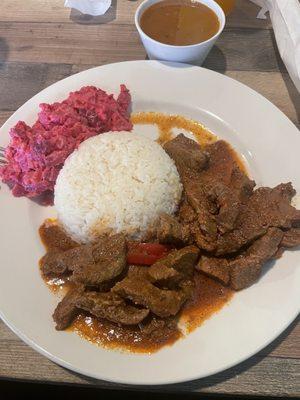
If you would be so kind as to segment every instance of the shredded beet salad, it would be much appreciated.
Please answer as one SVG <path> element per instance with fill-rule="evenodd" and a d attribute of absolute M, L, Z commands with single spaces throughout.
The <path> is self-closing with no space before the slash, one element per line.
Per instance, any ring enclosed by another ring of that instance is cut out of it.
<path fill-rule="evenodd" d="M 9 185 L 14 196 L 24 196 L 32 198 L 42 195 L 44 204 L 52 204 L 54 185 L 59 172 L 68 156 L 86 139 L 101 133 L 111 131 L 130 131 L 132 127 L 129 109 L 131 102 L 131 96 L 125 85 L 120 85 L 121 90 L 117 99 L 100 89 L 93 86 L 82 87 L 79 91 L 71 92 L 66 100 L 50 104 L 40 104 L 41 111 L 39 112 L 37 120 L 32 127 L 20 120 L 10 131 L 11 140 L 5 151 L 7 164 L 0 167 L 0 176 L 3 182 Z"/>

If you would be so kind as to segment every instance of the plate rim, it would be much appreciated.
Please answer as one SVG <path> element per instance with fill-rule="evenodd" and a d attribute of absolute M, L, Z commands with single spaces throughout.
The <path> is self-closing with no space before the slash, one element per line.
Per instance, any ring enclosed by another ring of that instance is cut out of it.
<path fill-rule="evenodd" d="M 292 125 L 296 130 L 300 131 L 293 121 L 279 108 L 267 98 L 249 86 L 227 75 L 221 73 L 221 72 L 212 70 L 207 68 L 186 63 L 174 62 L 169 61 L 147 60 L 131 60 L 127 61 L 123 61 L 105 64 L 98 66 L 92 67 L 67 76 L 49 85 L 34 95 L 13 112 L 13 114 L 1 125 L 0 130 L 5 129 L 6 127 L 17 112 L 23 109 L 26 105 L 45 91 L 55 85 L 63 82 L 67 80 L 72 77 L 78 76 L 85 73 L 102 68 L 106 68 L 112 66 L 118 65 L 133 64 L 143 64 L 147 63 L 149 65 L 163 65 L 176 68 L 183 68 L 185 67 L 191 69 L 204 71 L 210 74 L 220 76 L 226 80 L 230 81 L 234 84 L 236 84 L 246 90 L 251 92 L 257 96 L 264 101 L 268 103 L 268 105 L 276 109 L 276 111 L 280 113 L 282 117 Z"/>
<path fill-rule="evenodd" d="M 172 385 L 178 383 L 187 382 L 202 379 L 205 377 L 214 375 L 227 370 L 235 366 L 239 365 L 259 352 L 271 343 L 287 329 L 297 317 L 300 310 L 296 311 L 293 319 L 286 322 L 280 332 L 278 331 L 266 342 L 262 344 L 260 348 L 256 348 L 253 352 L 242 358 L 237 362 L 233 362 L 225 368 L 221 367 L 213 372 L 208 374 L 189 374 L 190 378 L 162 380 L 164 381 L 158 384 L 156 380 L 152 382 L 142 383 L 132 380 L 114 379 L 104 378 L 96 374 L 90 373 L 80 369 L 65 361 L 59 357 L 53 355 L 28 337 L 13 324 L 12 325 L 0 309 L 0 316 L 4 323 L 19 337 L 28 345 L 36 351 L 49 359 L 55 363 L 70 370 L 85 376 L 89 376 L 96 379 L 104 380 L 108 382 L 125 385 L 146 386 L 151 386 Z M 72 77 L 83 75 L 89 71 L 96 70 L 103 68 L 108 68 L 113 65 L 136 64 L 142 64 L 146 63 L 150 65 L 164 64 L 170 67 L 175 67 L 180 68 L 187 67 L 196 70 L 204 71 L 212 76 L 216 74 L 222 76 L 222 79 L 228 80 L 233 82 L 247 91 L 251 92 L 276 109 L 277 114 L 279 112 L 286 122 L 290 124 L 295 129 L 299 131 L 296 125 L 275 105 L 269 100 L 255 90 L 240 82 L 228 76 L 215 71 L 209 70 L 205 68 L 181 63 L 165 62 L 161 63 L 156 61 L 144 60 L 134 60 L 112 63 L 87 69 L 71 75 L 53 83 L 34 95 L 23 104 L 5 121 L 0 130 L 7 128 L 17 112 L 22 112 L 23 107 L 42 94 L 49 88 L 55 85 L 60 84 Z"/>
<path fill-rule="evenodd" d="M 12 324 L 7 321 L 0 309 L 0 317 L 7 327 L 13 331 L 17 336 L 34 350 L 56 364 L 67 369 L 83 376 L 87 376 L 97 380 L 104 381 L 111 383 L 129 386 L 152 387 L 166 386 L 190 382 L 199 380 L 219 374 L 219 373 L 227 371 L 234 367 L 237 367 L 257 354 L 274 342 L 277 338 L 283 334 L 289 326 L 293 324 L 299 315 L 300 311 L 296 312 L 294 318 L 285 325 L 281 332 L 274 334 L 271 340 L 264 344 L 259 348 L 255 350 L 249 355 L 242 358 L 237 362 L 233 362 L 226 367 L 225 369 L 221 367 L 212 373 L 206 374 L 196 374 L 188 379 L 170 379 L 161 383 L 157 383 L 157 381 L 149 381 L 146 383 L 138 383 L 137 381 L 131 380 L 128 384 L 128 380 L 107 378 L 103 378 L 96 374 L 90 373 L 88 374 L 80 368 L 75 367 L 71 364 L 56 356 L 54 356 L 43 348 L 30 339 L 20 331 Z"/>

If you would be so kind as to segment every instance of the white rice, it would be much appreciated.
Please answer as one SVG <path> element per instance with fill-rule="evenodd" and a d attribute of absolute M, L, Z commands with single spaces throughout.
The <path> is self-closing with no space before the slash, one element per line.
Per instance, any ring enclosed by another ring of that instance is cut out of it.
<path fill-rule="evenodd" d="M 57 179 L 55 190 L 54 204 L 58 213 L 58 218 L 65 229 L 74 239 L 83 243 L 94 240 L 100 235 L 107 232 L 123 232 L 134 238 L 140 238 L 145 234 L 148 228 L 154 225 L 162 211 L 172 215 L 176 210 L 182 194 L 182 187 L 178 173 L 174 163 L 160 145 L 148 138 L 136 134 L 125 132 L 101 134 L 85 141 L 67 159 Z"/>

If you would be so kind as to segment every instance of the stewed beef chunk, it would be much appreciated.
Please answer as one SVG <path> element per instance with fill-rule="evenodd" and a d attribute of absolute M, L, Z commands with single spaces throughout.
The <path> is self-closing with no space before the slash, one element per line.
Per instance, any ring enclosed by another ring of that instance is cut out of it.
<path fill-rule="evenodd" d="M 176 217 L 171 216 L 167 214 L 163 213 L 160 217 L 158 224 L 157 233 L 157 237 L 160 243 L 167 244 L 171 244 L 177 246 L 182 246 L 189 243 L 191 240 L 189 226 L 186 224 L 181 224 Z"/>
<path fill-rule="evenodd" d="M 142 305 L 150 309 L 155 314 L 161 317 L 166 317 L 177 314 L 181 307 L 187 299 L 187 294 L 183 289 L 175 290 L 168 290 L 160 289 L 152 284 L 149 280 L 145 279 L 145 268 L 142 266 L 142 274 L 139 273 L 139 267 L 130 267 L 128 276 L 124 279 L 116 284 L 112 289 L 112 292 L 117 294 L 124 298 L 132 301 L 137 304 Z"/>
<path fill-rule="evenodd" d="M 161 319 L 156 317 L 152 317 L 149 322 L 148 320 L 147 322 L 140 325 L 140 328 L 142 332 L 148 336 L 151 336 L 153 332 L 160 330 L 164 327 L 167 322 L 165 319 Z"/>
<path fill-rule="evenodd" d="M 235 261 L 230 264 L 230 284 L 233 289 L 238 290 L 248 287 L 257 281 L 261 274 L 264 263 L 271 259 L 277 251 L 283 236 L 283 234 L 281 230 L 277 228 L 269 228 L 266 234 L 252 244 L 246 252 L 246 256 L 241 255 L 235 259 Z"/>
<path fill-rule="evenodd" d="M 242 209 L 237 219 L 237 225 L 234 230 L 223 235 L 219 236 L 217 246 L 216 255 L 224 255 L 230 253 L 236 252 L 242 247 L 252 242 L 266 233 L 269 227 L 291 228 L 292 220 L 296 210 L 290 205 L 291 199 L 295 193 L 291 183 L 277 185 L 275 188 L 260 187 L 256 190 Z"/>
<path fill-rule="evenodd" d="M 81 264 L 77 264 L 72 268 L 73 274 L 71 279 L 76 282 L 89 286 L 97 286 L 113 279 L 120 275 L 126 265 L 126 244 L 125 237 L 121 234 L 117 234 L 113 236 L 106 236 L 98 239 L 98 241 L 93 245 L 86 245 L 89 252 L 89 258 L 93 260 L 85 265 Z"/>
<path fill-rule="evenodd" d="M 232 230 L 235 225 L 239 212 L 242 206 L 248 199 L 252 193 L 255 183 L 249 179 L 245 173 L 241 171 L 233 155 L 233 151 L 225 141 L 220 140 L 206 147 L 206 150 L 209 157 L 209 162 L 207 168 L 202 171 L 197 178 L 199 184 L 193 186 L 193 177 L 187 186 L 187 198 L 189 202 L 199 215 L 198 219 L 199 225 L 202 235 L 207 236 L 207 240 L 213 240 L 217 237 L 213 232 L 218 232 L 223 233 Z M 202 209 L 204 205 L 209 214 L 206 214 L 207 221 L 202 221 L 205 214 Z M 195 198 L 198 198 L 198 204 Z M 207 248 L 208 252 L 211 249 Z M 199 203 L 203 201 L 203 204 Z"/>
<path fill-rule="evenodd" d="M 217 212 L 216 204 L 208 198 L 206 189 L 201 178 L 203 173 L 199 174 L 191 170 L 186 170 L 185 174 L 181 174 L 181 178 L 183 185 L 185 198 L 192 210 L 191 214 L 195 218 L 190 223 L 190 232 L 197 245 L 201 248 L 210 251 L 214 249 L 217 235 L 217 227 L 214 214 Z M 185 209 L 187 209 L 187 205 L 185 205 Z"/>
<path fill-rule="evenodd" d="M 41 260 L 41 267 L 42 271 L 45 276 L 54 275 L 60 275 L 79 267 L 83 267 L 94 262 L 91 253 L 91 245 L 82 245 L 63 252 L 57 249 L 53 249 L 48 252 Z"/>
<path fill-rule="evenodd" d="M 299 246 L 300 246 L 300 229 L 298 228 L 291 228 L 291 229 L 285 232 L 284 233 L 283 238 L 280 244 L 280 246 L 288 248 Z"/>
<path fill-rule="evenodd" d="M 164 149 L 175 162 L 183 184 L 185 197 L 188 203 L 193 209 L 195 212 L 195 217 L 201 228 L 199 231 L 199 242 L 201 242 L 201 247 L 210 250 L 214 239 L 217 232 L 215 223 L 210 211 L 210 205 L 205 193 L 201 178 L 203 172 L 207 167 L 210 162 L 206 154 L 197 143 L 181 134 L 174 139 L 168 142 L 164 145 Z M 200 237 L 200 234 L 205 237 Z M 200 245 L 197 241 L 196 239 L 197 244 Z"/>
<path fill-rule="evenodd" d="M 48 249 L 57 249 L 62 251 L 66 251 L 79 245 L 77 242 L 73 241 L 59 225 L 55 222 L 50 220 L 46 220 L 42 225 L 39 230 L 40 235 L 43 242 Z"/>
<path fill-rule="evenodd" d="M 212 189 L 214 193 L 216 202 L 219 210 L 216 219 L 218 230 L 222 234 L 232 230 L 235 226 L 237 218 L 242 207 L 248 200 L 252 193 L 255 185 L 255 182 L 249 179 L 245 173 L 241 171 L 237 165 L 233 169 L 230 182 L 228 185 L 223 185 L 219 186 L 217 185 Z"/>
<path fill-rule="evenodd" d="M 57 306 L 53 314 L 53 318 L 56 324 L 56 330 L 63 330 L 67 328 L 73 321 L 79 312 L 78 308 L 76 306 L 76 302 L 82 295 L 85 289 L 81 286 L 79 286 L 70 290 L 63 299 Z"/>
<path fill-rule="evenodd" d="M 279 247 L 283 237 L 283 232 L 277 228 L 269 228 L 266 234 L 259 238 L 246 250 L 236 257 L 230 258 L 202 257 L 199 262 L 196 268 L 200 271 L 205 273 L 210 276 L 219 280 L 226 285 L 229 284 L 233 289 L 238 290 L 245 288 L 254 283 L 259 278 L 264 263 L 273 258 Z"/>
<path fill-rule="evenodd" d="M 161 319 L 157 317 L 153 316 L 152 318 L 145 321 L 139 326 L 141 331 L 143 335 L 147 336 L 147 338 L 156 343 L 164 343 L 171 333 L 172 334 L 178 330 L 177 326 L 177 322 L 176 318 L 172 317 L 165 319 Z"/>
<path fill-rule="evenodd" d="M 116 293 L 112 293 L 86 292 L 76 300 L 76 306 L 79 308 L 89 312 L 98 318 L 102 318 L 118 324 L 127 325 L 136 325 L 143 321 L 149 315 L 149 310 L 145 309 L 140 309 L 130 305 L 127 305 L 123 298 L 119 297 Z"/>
<path fill-rule="evenodd" d="M 187 196 L 183 195 L 181 203 L 179 209 L 178 215 L 180 223 L 185 224 L 189 224 L 196 220 L 197 216 L 197 215 L 194 210 L 188 202 L 186 197 Z"/>
<path fill-rule="evenodd" d="M 113 236 L 106 236 L 99 238 L 95 244 L 89 244 L 78 246 L 69 250 L 62 252 L 55 250 L 50 251 L 42 258 L 41 262 L 42 272 L 46 275 L 59 275 L 69 271 L 74 272 L 71 279 L 77 283 L 81 283 L 88 286 L 97 286 L 115 278 L 121 273 L 126 265 L 126 246 L 125 237 L 121 234 L 117 234 Z"/>
<path fill-rule="evenodd" d="M 177 271 L 173 268 L 163 264 L 159 264 L 155 263 L 149 269 L 148 267 L 148 272 L 149 280 L 152 282 L 160 283 L 165 284 L 165 286 L 171 287 L 175 285 L 182 280 L 183 276 L 184 275 Z"/>
<path fill-rule="evenodd" d="M 182 134 L 179 134 L 178 136 L 164 145 L 164 149 L 168 154 L 175 162 L 177 168 L 180 174 L 185 172 L 187 168 L 198 172 L 205 168 L 207 164 L 208 160 L 207 154 L 201 150 L 200 146 L 195 141 L 188 138 Z"/>
<path fill-rule="evenodd" d="M 165 144 L 165 149 L 169 155 L 173 158 L 180 174 L 184 189 L 184 200 L 181 205 L 179 212 L 180 222 L 184 222 L 189 224 L 189 232 L 198 246 L 203 249 L 210 252 L 215 251 L 218 235 L 233 230 L 236 224 L 238 215 L 243 205 L 248 199 L 252 193 L 255 183 L 248 178 L 245 173 L 241 171 L 233 155 L 233 151 L 227 143 L 220 140 L 206 147 L 204 153 L 198 144 L 180 135 L 180 136 Z M 189 148 L 194 156 L 196 153 L 199 160 L 205 158 L 205 162 L 196 164 L 199 167 L 195 167 L 195 163 L 181 160 L 181 155 L 187 154 L 188 160 Z M 185 151 L 181 153 L 181 149 L 184 144 Z"/>
<path fill-rule="evenodd" d="M 55 276 L 61 275 L 67 272 L 68 270 L 67 266 L 63 257 L 63 253 L 59 250 L 55 249 L 51 249 L 44 255 L 40 261 L 41 270 L 43 275 L 46 276 L 56 275 Z"/>
<path fill-rule="evenodd" d="M 168 283 L 177 283 L 182 280 L 187 278 L 191 278 L 193 274 L 193 270 L 199 256 L 199 249 L 195 246 L 188 246 L 179 250 L 175 250 L 170 252 L 167 256 L 159 260 L 155 263 L 148 269 L 148 273 L 150 277 L 154 282 L 158 282 L 162 281 Z"/>
<path fill-rule="evenodd" d="M 199 261 L 196 267 L 197 270 L 219 281 L 225 285 L 228 285 L 230 281 L 229 264 L 228 259 L 223 258 L 219 258 L 211 256 L 202 256 Z"/>
<path fill-rule="evenodd" d="M 294 214 L 292 218 L 292 227 L 296 228 L 300 228 L 300 210 L 294 209 Z"/>
<path fill-rule="evenodd" d="M 149 271 L 149 267 L 148 266 L 130 265 L 126 276 L 131 279 L 136 279 L 141 281 L 144 280 L 150 280 L 150 279 L 148 271 Z"/>

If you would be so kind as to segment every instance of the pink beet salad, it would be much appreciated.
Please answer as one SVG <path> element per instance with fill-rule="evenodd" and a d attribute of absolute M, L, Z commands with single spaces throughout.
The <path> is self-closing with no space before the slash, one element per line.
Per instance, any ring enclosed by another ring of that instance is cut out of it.
<path fill-rule="evenodd" d="M 50 104 L 40 104 L 41 111 L 39 112 L 37 121 L 31 127 L 21 120 L 10 131 L 11 140 L 5 151 L 7 163 L 0 166 L 0 176 L 3 182 L 9 185 L 14 196 L 25 196 L 33 199 L 39 196 L 44 204 L 52 204 L 54 186 L 59 172 L 68 156 L 87 138 L 109 131 L 128 131 L 132 129 L 129 110 L 131 102 L 130 94 L 125 85 L 121 85 L 121 90 L 117 99 L 102 90 L 92 86 L 82 87 L 79 91 L 71 92 L 66 100 Z"/>

